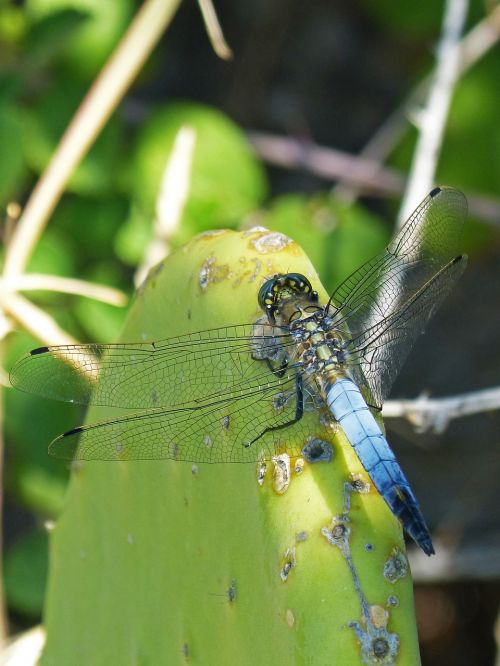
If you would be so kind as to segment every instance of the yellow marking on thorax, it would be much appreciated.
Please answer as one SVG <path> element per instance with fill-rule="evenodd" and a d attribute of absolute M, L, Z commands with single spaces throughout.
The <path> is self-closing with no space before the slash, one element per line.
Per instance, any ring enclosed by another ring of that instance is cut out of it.
<path fill-rule="evenodd" d="M 325 339 L 325 333 L 321 331 L 317 331 L 317 326 L 312 322 L 308 322 L 305 327 L 305 329 L 313 332 L 309 340 L 311 344 L 319 346 L 316 349 L 316 353 L 319 359 L 323 360 L 327 360 L 332 357 L 332 353 Z"/>
<path fill-rule="evenodd" d="M 317 345 L 315 352 L 318 359 L 322 361 L 327 361 L 331 358 L 336 365 L 332 352 L 327 342 L 325 332 L 317 330 L 317 326 L 312 321 L 305 324 L 305 330 L 311 331 L 311 335 L 309 339 L 308 344 Z M 316 383 L 321 393 L 325 394 L 327 384 L 333 384 L 338 380 L 347 376 L 346 373 L 336 368 L 329 367 L 324 369 L 321 374 L 314 377 Z M 306 345 L 302 346 L 305 350 Z"/>

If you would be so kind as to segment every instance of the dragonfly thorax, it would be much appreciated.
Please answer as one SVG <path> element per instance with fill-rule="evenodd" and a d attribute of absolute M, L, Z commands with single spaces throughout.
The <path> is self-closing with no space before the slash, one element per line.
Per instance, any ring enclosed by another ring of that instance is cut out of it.
<path fill-rule="evenodd" d="M 312 377 L 326 377 L 332 373 L 339 374 L 347 356 L 346 348 L 347 344 L 335 327 L 334 322 L 327 310 L 318 304 L 318 295 L 306 277 L 298 273 L 290 273 L 282 275 L 276 275 L 263 285 L 259 293 L 259 303 L 266 314 L 270 324 L 279 326 L 283 331 L 287 331 L 295 344 L 295 349 L 292 356 L 306 374 Z M 266 346 L 266 357 L 270 357 L 269 345 Z M 290 352 L 286 354 L 290 359 Z"/>
<path fill-rule="evenodd" d="M 328 376 L 332 373 L 336 375 L 344 374 L 343 367 L 348 356 L 347 347 L 347 342 L 338 330 L 329 327 L 326 321 L 330 319 L 323 309 L 309 316 L 293 321 L 290 325 L 290 334 L 296 345 L 296 351 L 297 359 L 305 373 L 316 378 Z"/>

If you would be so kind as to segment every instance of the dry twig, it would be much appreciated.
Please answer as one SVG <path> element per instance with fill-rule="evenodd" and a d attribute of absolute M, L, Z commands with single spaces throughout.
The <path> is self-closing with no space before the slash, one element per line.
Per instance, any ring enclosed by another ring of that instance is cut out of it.
<path fill-rule="evenodd" d="M 320 146 L 311 142 L 305 142 L 292 138 L 263 133 L 249 133 L 249 138 L 256 152 L 261 158 L 269 163 L 289 169 L 303 169 L 324 179 L 335 180 L 342 179 L 345 184 L 351 185 L 364 194 L 398 196 L 404 191 L 405 177 L 401 172 L 382 165 L 378 162 L 333 149 Z M 481 195 L 473 195 L 466 193 L 471 214 L 495 226 L 500 225 L 500 201 Z"/>
<path fill-rule="evenodd" d="M 47 168 L 34 189 L 14 231 L 7 253 L 3 275 L 17 275 L 22 273 L 44 228 L 62 193 L 67 182 L 130 85 L 163 33 L 181 0 L 146 0 L 142 6 L 116 49 L 87 94 L 65 132 Z"/>
<path fill-rule="evenodd" d="M 390 114 L 360 152 L 359 157 L 373 160 L 374 165 L 383 163 L 399 141 L 409 126 L 409 119 L 425 100 L 433 79 L 433 72 L 424 78 L 411 92 L 400 106 Z M 459 74 L 463 75 L 493 47 L 500 40 L 500 6 L 497 6 L 489 15 L 470 30 L 460 43 Z M 347 179 L 342 178 L 333 190 L 335 195 L 347 200 L 354 200 L 358 195 L 358 189 Z"/>
<path fill-rule="evenodd" d="M 208 36 L 210 40 L 212 47 L 217 55 L 222 59 L 227 60 L 231 59 L 233 56 L 232 52 L 225 39 L 212 2 L 211 0 L 198 0 L 198 2 Z"/>
<path fill-rule="evenodd" d="M 447 0 L 446 5 L 441 38 L 437 49 L 435 70 L 426 108 L 418 112 L 417 123 L 419 134 L 407 185 L 399 216 L 399 228 L 403 224 L 418 203 L 433 187 L 436 167 L 454 87 L 458 77 L 460 60 L 460 38 L 466 18 L 468 5 L 467 0 Z"/>
<path fill-rule="evenodd" d="M 77 295 L 89 298 L 119 307 L 124 306 L 127 302 L 127 295 L 123 292 L 117 289 L 103 285 L 92 283 L 82 280 L 52 275 L 29 273 L 5 278 L 0 278 L 0 293 L 7 291 L 53 291 L 57 292 Z"/>
<path fill-rule="evenodd" d="M 465 416 L 483 412 L 493 411 L 500 409 L 500 386 L 489 389 L 479 390 L 459 395 L 439 398 L 430 398 L 425 394 L 414 400 L 391 400 L 386 402 L 383 407 L 383 418 L 405 418 L 421 433 L 431 430 L 439 434 L 443 433 L 451 420 Z"/>
<path fill-rule="evenodd" d="M 2 296 L 2 306 L 7 313 L 28 332 L 44 344 L 49 345 L 65 345 L 78 343 L 75 339 L 58 326 L 54 319 L 21 295 L 11 292 L 5 292 Z"/>

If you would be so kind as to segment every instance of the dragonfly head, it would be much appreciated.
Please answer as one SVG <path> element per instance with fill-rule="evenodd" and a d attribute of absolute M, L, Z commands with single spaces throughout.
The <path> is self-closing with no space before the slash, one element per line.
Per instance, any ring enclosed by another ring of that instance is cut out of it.
<path fill-rule="evenodd" d="M 299 273 L 289 273 L 285 274 L 278 274 L 264 283 L 259 291 L 258 300 L 260 306 L 267 316 L 270 323 L 275 325 L 277 313 L 281 315 L 287 320 L 287 323 L 293 319 L 296 312 L 301 312 L 301 306 L 314 304 L 318 302 L 318 293 L 314 291 L 310 282 L 305 276 Z M 290 305 L 292 308 L 290 312 Z"/>

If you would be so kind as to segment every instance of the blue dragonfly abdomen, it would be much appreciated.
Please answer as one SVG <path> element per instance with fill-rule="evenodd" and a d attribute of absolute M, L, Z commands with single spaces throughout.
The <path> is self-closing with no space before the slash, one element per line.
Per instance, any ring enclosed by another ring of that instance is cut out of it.
<path fill-rule="evenodd" d="M 356 384 L 348 378 L 341 378 L 326 387 L 326 403 L 335 420 L 339 423 L 367 473 L 393 513 L 400 519 L 406 531 L 424 551 L 428 556 L 434 553 L 431 537 L 415 496 L 388 443 Z"/>

